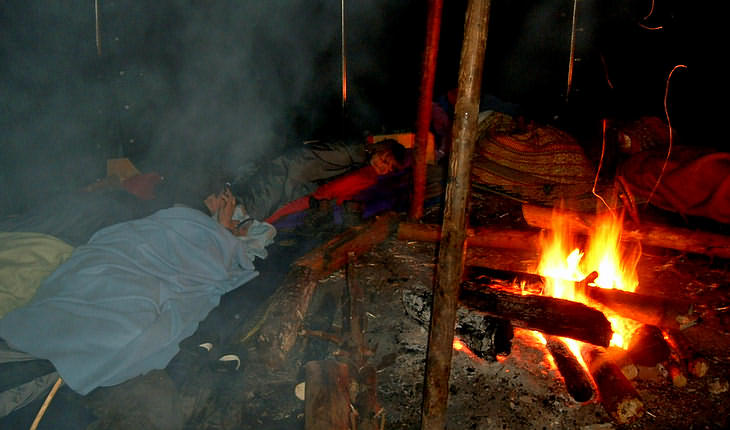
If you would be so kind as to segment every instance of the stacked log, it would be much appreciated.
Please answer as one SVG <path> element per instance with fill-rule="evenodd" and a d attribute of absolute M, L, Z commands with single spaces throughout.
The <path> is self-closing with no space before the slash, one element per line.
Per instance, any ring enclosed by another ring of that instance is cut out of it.
<path fill-rule="evenodd" d="M 635 242 L 639 241 L 644 245 L 724 258 L 730 258 L 730 236 L 663 225 L 642 222 L 641 226 L 626 224 L 621 239 Z M 552 221 L 554 213 L 560 214 L 569 224 L 570 230 L 578 234 L 589 235 L 596 224 L 596 216 L 591 214 L 565 210 L 557 211 L 552 208 L 529 205 L 523 205 L 523 217 L 530 226 L 546 229 L 552 229 Z"/>
<path fill-rule="evenodd" d="M 682 332 L 674 330 L 672 331 L 665 331 L 664 334 L 676 353 L 681 366 L 686 369 L 687 373 L 695 377 L 700 378 L 705 376 L 709 369 L 709 361 L 692 347 L 690 343 Z"/>
<path fill-rule="evenodd" d="M 602 312 L 581 303 L 550 297 L 535 295 L 525 295 L 484 287 L 465 281 L 459 295 L 459 300 L 462 305 L 472 310 L 484 313 L 491 316 L 508 320 L 515 326 L 532 330 L 536 330 L 546 334 L 567 337 L 600 346 L 607 347 L 613 334 L 610 323 Z"/>
<path fill-rule="evenodd" d="M 606 356 L 605 350 L 587 344 L 581 349 L 581 354 L 598 389 L 600 402 L 606 411 L 617 423 L 622 425 L 631 423 L 644 415 L 644 405 L 638 393 L 630 381 L 626 378 L 617 365 Z"/>
<path fill-rule="evenodd" d="M 286 360 L 297 340 L 312 297 L 319 281 L 331 273 L 345 266 L 351 254 L 361 255 L 381 243 L 395 231 L 397 214 L 389 213 L 381 216 L 369 223 L 351 228 L 297 260 L 290 271 L 285 281 L 270 298 L 260 318 L 252 318 L 257 326 L 246 325 L 241 332 L 246 334 L 237 339 L 239 343 L 245 343 L 252 339 L 256 341 L 259 353 L 270 368 L 280 368 Z"/>
<path fill-rule="evenodd" d="M 546 347 L 551 354 L 566 385 L 566 389 L 573 399 L 579 402 L 585 402 L 593 398 L 594 392 L 591 380 L 584 368 L 572 352 L 561 338 L 554 336 L 546 336 Z"/>

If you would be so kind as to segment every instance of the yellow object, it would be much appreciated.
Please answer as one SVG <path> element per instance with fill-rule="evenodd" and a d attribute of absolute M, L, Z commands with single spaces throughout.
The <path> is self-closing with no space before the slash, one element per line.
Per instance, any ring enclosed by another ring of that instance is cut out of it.
<path fill-rule="evenodd" d="M 114 159 L 107 159 L 107 177 L 115 176 L 123 181 L 127 179 L 140 174 L 141 173 L 132 163 L 129 159 L 125 158 L 118 158 Z"/>
<path fill-rule="evenodd" d="M 368 142 L 371 143 L 376 143 L 388 139 L 393 139 L 397 141 L 406 148 L 414 148 L 415 144 L 415 133 L 396 133 L 394 134 L 375 135 L 369 137 Z M 433 134 L 429 132 L 427 140 L 427 163 L 433 164 L 435 159 L 434 148 L 435 148 L 434 144 L 435 140 Z"/>

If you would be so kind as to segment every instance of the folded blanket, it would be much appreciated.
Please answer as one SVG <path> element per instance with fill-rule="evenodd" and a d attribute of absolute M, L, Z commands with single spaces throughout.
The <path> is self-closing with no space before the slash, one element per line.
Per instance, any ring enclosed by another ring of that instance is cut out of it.
<path fill-rule="evenodd" d="M 57 266 L 67 259 L 71 254 L 73 247 L 63 241 L 52 236 L 38 233 L 16 233 L 0 232 L 0 318 L 10 311 L 28 302 L 33 296 L 43 280 L 55 270 Z"/>
<path fill-rule="evenodd" d="M 255 246 L 267 245 L 270 241 L 239 240 L 207 215 L 191 208 L 175 207 L 159 211 L 148 217 L 111 226 L 96 232 L 87 244 L 77 248 L 69 259 L 45 280 L 30 303 L 9 313 L 0 320 L 0 336 L 13 348 L 51 361 L 70 388 L 83 395 L 97 387 L 114 385 L 153 369 L 163 369 L 178 351 L 179 341 L 193 334 L 199 323 L 219 302 L 221 295 L 247 282 L 257 275 L 253 263 L 254 255 L 266 255 Z"/>

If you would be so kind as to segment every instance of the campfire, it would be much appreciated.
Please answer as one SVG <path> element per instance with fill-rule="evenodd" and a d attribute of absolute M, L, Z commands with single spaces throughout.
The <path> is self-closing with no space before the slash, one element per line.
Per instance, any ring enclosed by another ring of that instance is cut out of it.
<path fill-rule="evenodd" d="M 479 280 L 466 282 L 460 299 L 467 307 L 510 319 L 515 326 L 528 330 L 515 330 L 516 336 L 536 336 L 552 357 L 551 364 L 563 377 L 567 390 L 576 401 L 582 402 L 597 398 L 618 424 L 630 423 L 643 415 L 645 407 L 631 380 L 638 376 L 640 369 L 654 369 L 668 378 L 677 386 L 685 385 L 687 375 L 704 376 L 708 364 L 686 346 L 681 330 L 694 322 L 690 304 L 636 293 L 639 283 L 636 269 L 641 253 L 641 243 L 622 240 L 622 217 L 611 212 L 598 216 L 589 235 L 582 238 L 570 229 L 571 223 L 557 210 L 552 216 L 552 228 L 541 235 L 540 260 L 535 275 L 517 273 L 510 285 L 490 283 L 479 285 Z M 468 342 L 455 341 L 454 348 L 475 356 L 468 348 Z M 516 309 L 527 303 L 534 305 L 529 311 Z M 534 300 L 521 303 L 520 298 Z M 536 301 L 539 297 L 548 301 Z"/>

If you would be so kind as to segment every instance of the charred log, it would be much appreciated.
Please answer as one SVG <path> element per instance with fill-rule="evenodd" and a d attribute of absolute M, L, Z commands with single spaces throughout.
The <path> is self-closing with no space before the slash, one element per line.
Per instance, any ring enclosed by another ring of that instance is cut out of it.
<path fill-rule="evenodd" d="M 461 306 L 457 311 L 455 327 L 455 335 L 476 355 L 486 360 L 495 361 L 497 356 L 508 355 L 511 351 L 511 344 L 514 334 L 511 323 L 503 319 L 487 316 L 481 313 L 472 311 Z M 422 325 L 428 326 L 431 316 L 431 299 L 432 295 L 430 291 L 424 290 L 405 290 L 402 299 L 406 313 Z"/>
<path fill-rule="evenodd" d="M 671 331 L 664 331 L 668 341 L 678 356 L 678 360 L 682 366 L 686 369 L 687 373 L 698 378 L 704 377 L 709 369 L 709 361 L 694 349 L 684 334 L 676 330 Z"/>
<path fill-rule="evenodd" d="M 635 364 L 645 366 L 653 366 L 666 361 L 670 358 L 671 352 L 670 346 L 664 338 L 662 331 L 657 327 L 644 324 L 637 328 L 632 335 L 628 348 L 628 353 L 631 359 Z"/>
<path fill-rule="evenodd" d="M 595 272 L 584 280 L 575 282 L 575 287 L 578 292 L 589 299 L 610 309 L 619 315 L 642 323 L 672 330 L 680 330 L 698 323 L 699 315 L 695 313 L 693 304 L 688 301 L 600 287 L 589 285 L 595 278 Z M 469 274 L 470 278 L 475 279 L 481 278 L 510 280 L 516 284 L 524 283 L 529 291 L 540 291 L 540 286 L 545 284 L 546 278 L 540 275 L 511 270 L 484 268 L 470 268 Z"/>
<path fill-rule="evenodd" d="M 567 337 L 600 346 L 607 347 L 613 334 L 610 323 L 602 312 L 580 303 L 555 298 L 536 295 L 524 295 L 490 288 L 466 281 L 463 285 L 459 298 L 462 305 L 474 311 L 482 312 L 487 315 L 508 320 L 516 326 L 532 330 L 536 330 L 546 334 Z"/>
<path fill-rule="evenodd" d="M 584 345 L 581 354 L 597 387 L 601 404 L 609 415 L 619 424 L 629 424 L 642 416 L 644 412 L 644 405 L 638 393 L 632 384 L 624 375 L 615 363 L 610 361 L 603 350 L 589 345 Z"/>
<path fill-rule="evenodd" d="M 605 306 L 621 316 L 649 325 L 675 330 L 683 329 L 697 323 L 699 316 L 693 312 L 693 306 L 690 302 L 663 297 L 630 292 L 621 290 L 587 286 L 584 290 L 585 295 L 592 300 Z"/>
<path fill-rule="evenodd" d="M 551 354 L 559 371 L 562 376 L 568 392 L 575 401 L 584 402 L 589 400 L 593 397 L 594 393 L 590 378 L 581 364 L 570 350 L 567 345 L 561 338 L 554 336 L 547 336 L 547 349 Z"/>

